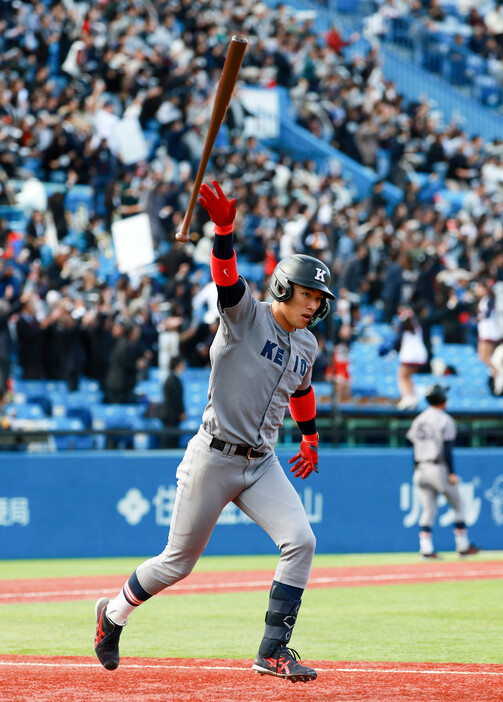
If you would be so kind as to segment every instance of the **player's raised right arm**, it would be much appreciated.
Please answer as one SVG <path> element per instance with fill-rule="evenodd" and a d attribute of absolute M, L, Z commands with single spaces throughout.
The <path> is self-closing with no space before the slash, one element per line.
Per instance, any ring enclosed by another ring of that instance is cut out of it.
<path fill-rule="evenodd" d="M 223 308 L 234 306 L 242 297 L 245 287 L 243 282 L 238 276 L 236 256 L 233 246 L 233 230 L 236 211 L 234 197 L 229 202 L 217 181 L 212 181 L 213 191 L 207 184 L 203 184 L 200 189 L 199 203 L 206 209 L 214 225 L 215 236 L 210 264 L 212 277 L 218 288 L 219 301 Z"/>

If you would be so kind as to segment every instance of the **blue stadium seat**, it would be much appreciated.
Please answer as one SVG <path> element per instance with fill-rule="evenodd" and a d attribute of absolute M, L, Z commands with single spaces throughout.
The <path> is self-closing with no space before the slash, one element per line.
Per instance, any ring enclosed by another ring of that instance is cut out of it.
<path fill-rule="evenodd" d="M 210 368 L 202 367 L 186 367 L 182 374 L 181 378 L 183 383 L 187 382 L 198 381 L 203 381 L 207 384 L 209 380 L 210 374 Z"/>
<path fill-rule="evenodd" d="M 6 404 L 4 407 L 4 412 L 8 417 L 20 419 L 44 419 L 46 416 L 42 408 L 39 404 L 19 404 Z"/>
<path fill-rule="evenodd" d="M 76 418 L 81 420 L 83 424 L 86 428 L 90 428 L 92 425 L 92 416 L 89 407 L 81 406 L 76 406 L 72 407 L 66 407 L 66 418 Z"/>
<path fill-rule="evenodd" d="M 66 381 L 62 380 L 34 380 L 16 379 L 14 382 L 14 393 L 23 393 L 27 395 L 43 395 L 53 391 L 56 392 L 68 392 L 68 385 Z"/>
<path fill-rule="evenodd" d="M 148 381 L 155 381 L 161 383 L 164 381 L 166 373 L 161 368 L 157 367 L 150 367 L 148 370 Z"/>
<path fill-rule="evenodd" d="M 46 416 L 52 416 L 52 402 L 49 396 L 42 395 L 42 396 L 28 394 L 26 397 L 26 402 L 32 405 L 39 405 L 43 411 Z"/>
<path fill-rule="evenodd" d="M 312 383 L 315 394 L 317 412 L 321 414 L 327 414 L 332 411 L 334 404 L 334 386 L 332 382 L 319 381 Z"/>
<path fill-rule="evenodd" d="M 109 422 L 127 420 L 133 418 L 142 416 L 145 411 L 145 406 L 137 404 L 96 404 L 90 407 L 93 421 L 100 420 Z"/>
<path fill-rule="evenodd" d="M 92 435 L 86 436 L 81 436 L 69 433 L 61 435 L 53 435 L 53 437 L 57 450 L 90 450 L 94 448 L 93 439 Z M 45 420 L 44 424 L 44 428 L 49 431 L 80 431 L 85 429 L 84 423 L 79 418 L 58 417 Z"/>
<path fill-rule="evenodd" d="M 264 279 L 264 265 L 261 263 L 251 263 L 239 257 L 237 264 L 238 270 L 241 275 L 247 280 L 253 282 L 258 285 L 261 285 Z"/>
<path fill-rule="evenodd" d="M 0 219 L 5 219 L 11 226 L 14 221 L 22 221 L 26 220 L 23 208 L 17 205 L 0 205 Z"/>
<path fill-rule="evenodd" d="M 207 381 L 183 381 L 183 393 L 186 412 L 187 417 L 196 420 L 200 419 L 207 402 L 207 397 L 208 385 Z"/>
<path fill-rule="evenodd" d="M 84 377 L 79 378 L 79 384 L 78 388 L 80 392 L 88 392 L 95 393 L 100 392 L 101 388 L 99 383 L 97 380 L 91 379 Z"/>
<path fill-rule="evenodd" d="M 149 417 L 136 417 L 132 423 L 132 427 L 135 432 L 133 436 L 133 449 L 138 450 L 156 449 L 160 447 L 160 435 L 147 433 L 151 430 L 163 430 L 163 423 L 159 418 Z"/>
<path fill-rule="evenodd" d="M 201 416 L 197 417 L 189 417 L 180 424 L 180 429 L 186 433 L 181 434 L 180 437 L 179 444 L 180 448 L 185 448 L 190 440 L 198 430 L 201 424 Z"/>
<path fill-rule="evenodd" d="M 161 402 L 163 399 L 163 391 L 162 384 L 156 380 L 144 380 L 137 383 L 134 390 L 135 394 L 138 398 L 145 398 L 150 402 Z"/>
<path fill-rule="evenodd" d="M 146 409 L 146 405 L 114 404 L 97 404 L 90 407 L 92 422 L 92 428 L 97 431 L 101 430 L 120 429 L 132 429 L 131 433 L 108 434 L 108 443 L 106 434 L 95 434 L 95 444 L 97 448 L 104 448 L 108 445 L 112 445 L 115 448 L 133 448 L 133 431 L 136 420 L 142 417 Z"/>

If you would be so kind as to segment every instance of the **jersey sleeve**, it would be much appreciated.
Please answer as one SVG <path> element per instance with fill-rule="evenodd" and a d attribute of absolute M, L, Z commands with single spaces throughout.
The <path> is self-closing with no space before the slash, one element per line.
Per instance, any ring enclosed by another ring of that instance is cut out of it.
<path fill-rule="evenodd" d="M 447 415 L 447 420 L 444 429 L 443 434 L 443 438 L 445 442 L 454 442 L 456 438 L 457 433 L 456 424 L 453 418 L 449 415 Z"/>

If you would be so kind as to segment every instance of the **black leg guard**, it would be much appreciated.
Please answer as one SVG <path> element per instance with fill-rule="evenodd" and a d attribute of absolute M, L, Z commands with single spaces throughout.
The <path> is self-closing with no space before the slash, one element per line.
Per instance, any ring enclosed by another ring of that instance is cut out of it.
<path fill-rule="evenodd" d="M 270 593 L 268 610 L 265 619 L 265 629 L 264 636 L 260 645 L 259 654 L 264 657 L 270 656 L 280 644 L 286 645 L 290 640 L 300 607 L 302 591 L 301 589 L 283 585 L 277 581 L 273 581 Z"/>

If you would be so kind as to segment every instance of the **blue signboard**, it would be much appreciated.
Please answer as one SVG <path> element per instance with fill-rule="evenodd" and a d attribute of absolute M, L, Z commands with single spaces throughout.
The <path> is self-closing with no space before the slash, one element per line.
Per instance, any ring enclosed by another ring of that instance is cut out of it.
<path fill-rule="evenodd" d="M 155 555 L 163 549 L 167 539 L 176 490 L 176 469 L 182 455 L 168 452 L 106 452 L 20 455 L 5 453 L 0 456 L 0 558 L 135 556 Z M 301 498 L 316 536 L 318 553 L 416 551 L 418 547 L 418 523 L 420 512 L 417 494 L 412 482 L 412 455 L 407 449 L 362 449 L 358 450 L 321 450 L 320 455 L 320 473 L 303 481 L 290 475 L 288 461 L 293 452 L 278 451 L 280 460 Z M 470 536 L 474 542 L 486 549 L 502 549 L 503 521 L 503 449 L 458 449 L 455 455 Z M 239 554 L 276 553 L 276 547 L 268 536 L 231 503 L 223 512 L 207 547 L 206 554 Z M 437 522 L 434 531 L 435 545 L 438 550 L 453 550 L 452 511 L 444 499 L 440 498 Z"/>

